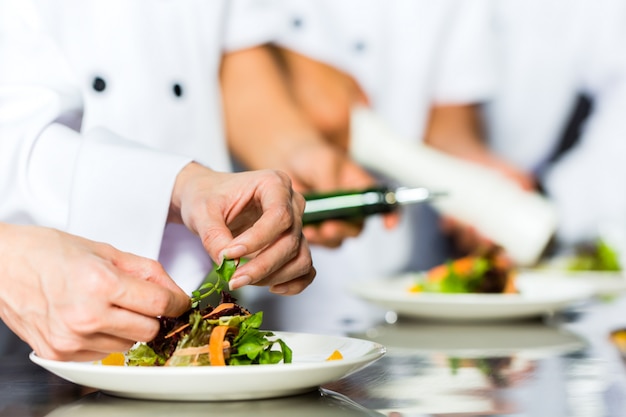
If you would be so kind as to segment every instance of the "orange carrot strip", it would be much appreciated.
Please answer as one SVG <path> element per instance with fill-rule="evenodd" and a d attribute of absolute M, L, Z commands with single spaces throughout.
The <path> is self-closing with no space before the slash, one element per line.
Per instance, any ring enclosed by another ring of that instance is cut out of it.
<path fill-rule="evenodd" d="M 452 268 L 455 273 L 462 276 L 468 274 L 473 269 L 476 258 L 472 256 L 467 256 L 465 257 L 459 258 L 451 262 Z M 428 271 L 427 275 L 427 279 L 432 282 L 436 282 L 441 280 L 447 276 L 449 267 L 447 263 L 445 263 L 434 267 Z"/>
<path fill-rule="evenodd" d="M 223 345 L 224 340 L 227 333 L 230 328 L 227 326 L 217 326 L 212 329 L 209 341 L 209 358 L 211 366 L 224 366 L 226 365 L 224 356 Z"/>
<path fill-rule="evenodd" d="M 207 318 L 221 311 L 235 307 L 235 303 L 224 303 L 220 304 L 216 307 L 210 312 L 204 315 L 203 318 Z"/>
<path fill-rule="evenodd" d="M 204 315 L 202 318 L 205 319 L 218 312 L 231 308 L 232 308 L 236 305 L 233 303 L 223 303 L 221 304 L 220 304 L 210 312 Z M 189 323 L 187 323 L 173 330 L 165 336 L 166 339 L 171 337 L 176 334 L 185 329 L 189 326 Z"/>

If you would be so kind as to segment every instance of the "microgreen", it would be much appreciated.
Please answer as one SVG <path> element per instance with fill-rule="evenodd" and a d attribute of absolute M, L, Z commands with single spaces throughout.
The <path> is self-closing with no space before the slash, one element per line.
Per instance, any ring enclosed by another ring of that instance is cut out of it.
<path fill-rule="evenodd" d="M 219 293 L 224 290 L 234 273 L 239 263 L 239 259 L 232 260 L 228 259 L 224 259 L 219 267 L 214 267 L 212 271 L 207 276 L 204 283 L 196 290 L 192 292 L 191 302 L 192 304 L 192 308 L 196 308 L 203 299 L 214 293 Z"/>
<path fill-rule="evenodd" d="M 262 322 L 262 312 L 257 312 L 242 322 L 237 336 L 232 345 L 236 347 L 236 351 L 232 354 L 229 361 L 229 365 L 271 364 L 275 364 L 281 361 L 288 363 L 292 363 L 292 350 L 281 339 L 271 340 L 267 338 L 275 335 L 272 332 L 259 330 Z M 272 350 L 273 345 L 278 343 L 280 350 Z"/>

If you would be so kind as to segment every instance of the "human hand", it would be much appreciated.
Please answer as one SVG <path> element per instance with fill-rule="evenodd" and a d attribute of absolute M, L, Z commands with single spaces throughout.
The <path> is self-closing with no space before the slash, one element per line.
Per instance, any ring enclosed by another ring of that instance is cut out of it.
<path fill-rule="evenodd" d="M 347 154 L 331 144 L 323 141 L 309 143 L 293 150 L 290 157 L 284 159 L 288 162 L 283 168 L 291 177 L 296 190 L 303 193 L 318 193 L 356 190 L 369 188 L 376 184 L 376 179 L 360 166 L 350 159 Z M 344 239 L 357 236 L 362 230 L 364 224 L 362 219 L 353 221 L 328 220 L 315 225 L 304 226 L 303 232 L 310 243 L 333 248 L 341 245 Z M 385 227 L 393 228 L 399 220 L 399 213 L 391 213 L 384 216 Z"/>
<path fill-rule="evenodd" d="M 170 211 L 170 221 L 181 222 L 200 237 L 206 250 L 218 266 L 223 259 L 251 258 L 247 262 L 238 267 L 229 284 L 231 290 L 250 284 L 269 286 L 271 291 L 278 294 L 293 295 L 305 289 L 314 279 L 315 273 L 308 244 L 302 234 L 302 215 L 305 203 L 303 196 L 293 191 L 289 177 L 284 173 L 272 170 L 252 171 L 237 173 L 222 173 L 213 171 L 196 163 L 190 163 L 179 173 L 173 190 Z"/>
<path fill-rule="evenodd" d="M 55 230 L 41 227 L 0 224 L 0 286 L 0 315 L 9 328 L 32 347 L 39 356 L 50 359 L 83 361 L 103 358 L 111 352 L 128 350 L 135 342 L 153 340 L 159 329 L 158 316 L 178 316 L 190 307 L 190 299 L 168 276 L 158 262 L 119 251 L 109 245 L 91 241 Z"/>
<path fill-rule="evenodd" d="M 282 55 L 287 66 L 289 87 L 297 104 L 310 121 L 327 139 L 344 150 L 348 150 L 350 145 L 350 128 L 351 110 L 356 105 L 369 105 L 369 97 L 353 77 L 337 68 L 287 49 L 280 48 L 279 51 Z"/>

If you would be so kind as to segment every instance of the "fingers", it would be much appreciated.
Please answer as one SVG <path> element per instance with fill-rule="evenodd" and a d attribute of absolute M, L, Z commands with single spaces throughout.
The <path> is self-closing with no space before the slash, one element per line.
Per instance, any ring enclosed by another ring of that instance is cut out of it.
<path fill-rule="evenodd" d="M 299 256 L 295 257 L 281 268 L 267 274 L 260 280 L 253 283 L 254 285 L 265 286 L 269 286 L 271 292 L 283 295 L 292 295 L 297 294 L 304 290 L 312 282 L 316 275 L 316 271 L 310 262 L 305 262 L 306 259 L 311 259 L 304 255 L 309 253 L 307 245 L 301 247 Z M 261 254 L 254 260 L 260 262 L 253 267 L 257 268 L 264 261 L 263 256 L 265 254 Z M 243 266 L 250 268 L 250 261 Z M 248 273 L 248 271 L 244 271 L 241 273 Z"/>
<path fill-rule="evenodd" d="M 176 317 L 186 311 L 190 306 L 190 298 L 180 290 L 176 291 L 172 291 L 165 287 L 124 273 L 120 273 L 121 286 L 109 295 L 109 299 L 112 304 L 126 310 L 148 317 L 155 317 L 159 316 Z"/>
<path fill-rule="evenodd" d="M 303 230 L 304 235 L 309 243 L 332 248 L 340 247 L 345 238 L 355 237 L 360 234 L 364 226 L 363 222 L 353 222 L 337 221 L 327 220 L 318 225 L 313 225 L 304 227 Z"/>
<path fill-rule="evenodd" d="M 186 311 L 190 305 L 189 297 L 170 277 L 159 262 L 120 251 L 112 261 L 114 265 L 124 272 L 127 283 L 127 292 L 123 293 L 123 298 L 116 300 L 120 306 L 128 308 L 139 313 L 153 317 L 164 315 L 170 317 L 176 317 Z M 153 299 L 154 304 L 150 311 L 144 311 L 145 307 L 138 306 L 134 301 L 128 298 L 143 299 L 142 303 L 146 303 L 146 297 Z M 140 307 L 142 311 L 135 309 Z"/>

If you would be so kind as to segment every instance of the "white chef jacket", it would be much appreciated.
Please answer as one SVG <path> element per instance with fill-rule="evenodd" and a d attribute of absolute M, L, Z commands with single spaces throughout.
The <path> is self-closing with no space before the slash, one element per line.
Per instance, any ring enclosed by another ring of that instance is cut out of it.
<path fill-rule="evenodd" d="M 369 97 L 373 108 L 402 136 L 415 141 L 421 140 L 432 103 L 473 103 L 481 101 L 491 92 L 493 70 L 488 49 L 483 46 L 489 41 L 487 3 L 483 1 L 445 0 L 430 1 L 400 0 L 385 1 L 371 0 L 290 0 L 285 3 L 288 10 L 284 34 L 277 42 L 282 46 L 339 68 L 356 78 Z M 370 279 L 377 279 L 396 274 L 409 266 L 415 249 L 412 245 L 415 229 L 407 212 L 400 225 L 391 231 L 384 229 L 380 216 L 368 219 L 365 229 L 358 238 L 348 240 L 338 249 L 312 247 L 313 262 L 318 272 L 316 281 L 308 288 L 304 296 L 279 302 L 292 305 L 305 316 L 296 321 L 312 329 L 328 314 L 345 322 L 358 322 L 371 309 L 345 296 L 345 287 Z M 330 323 L 324 322 L 321 329 L 328 328 Z"/>
<path fill-rule="evenodd" d="M 222 51 L 252 46 L 272 40 L 277 25 L 271 1 L 181 0 L 176 1 L 108 0 L 66 0 L 60 1 L 0 0 L 0 217 L 3 221 L 38 224 L 58 228 L 98 241 L 104 241 L 124 250 L 162 261 L 167 270 L 187 292 L 194 288 L 210 268 L 210 260 L 197 237 L 180 225 L 169 225 L 164 231 L 173 184 L 178 173 L 191 159 L 221 171 L 231 170 L 223 132 L 219 93 L 219 64 Z"/>
<path fill-rule="evenodd" d="M 532 172 L 541 171 L 541 179 L 549 197 L 556 205 L 559 217 L 558 239 L 567 245 L 595 239 L 604 223 L 626 218 L 626 118 L 624 114 L 626 107 L 626 3 L 622 0 L 498 0 L 494 3 L 494 38 L 496 42 L 496 56 L 500 77 L 494 98 L 487 107 L 488 137 L 494 150 L 517 165 Z M 579 144 L 554 164 L 546 166 L 546 161 L 556 147 L 574 107 L 578 93 L 592 98 L 593 110 L 582 130 Z"/>

